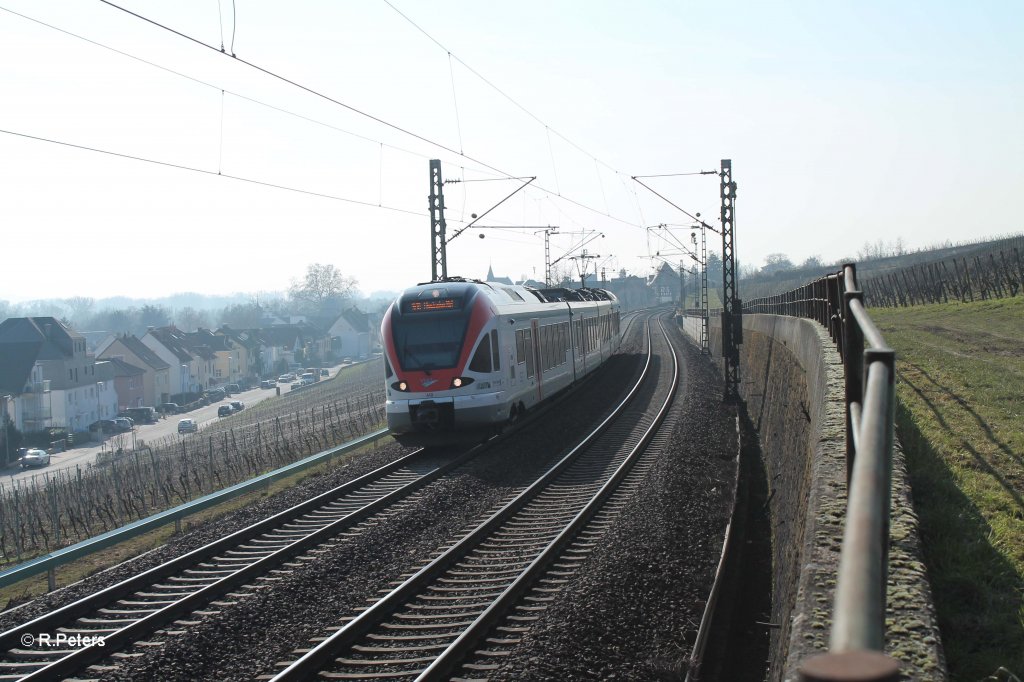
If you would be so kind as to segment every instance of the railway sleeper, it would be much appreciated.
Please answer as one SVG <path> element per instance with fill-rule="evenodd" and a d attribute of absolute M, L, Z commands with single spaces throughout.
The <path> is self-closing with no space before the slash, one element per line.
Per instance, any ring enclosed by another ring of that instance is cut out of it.
<path fill-rule="evenodd" d="M 419 612 L 415 611 L 396 614 L 392 617 L 399 618 L 411 619 L 434 620 L 441 621 L 456 618 L 475 618 L 481 613 L 482 609 L 473 609 L 461 610 L 448 608 L 447 610 L 434 610 L 427 612 Z"/>
<path fill-rule="evenodd" d="M 398 635 L 374 633 L 371 632 L 366 635 L 366 639 L 377 641 L 392 641 L 399 642 L 435 640 L 445 638 L 446 640 L 448 636 L 428 634 L 408 635 Z"/>
<path fill-rule="evenodd" d="M 148 609 L 151 607 L 157 607 L 156 610 L 163 606 L 174 603 L 178 600 L 170 599 L 152 599 L 143 601 L 122 599 L 115 602 L 116 605 L 125 606 L 134 606 L 141 607 L 140 610 Z M 139 594 L 135 594 L 134 596 L 139 596 Z"/>
<path fill-rule="evenodd" d="M 518 575 L 521 570 L 513 568 L 497 570 L 485 569 L 478 567 L 473 567 L 479 569 L 473 571 L 467 570 L 453 571 L 448 571 L 448 575 L 469 577 L 474 576 L 490 576 L 502 574 L 507 575 Z"/>
<path fill-rule="evenodd" d="M 338 664 L 356 667 L 394 665 L 416 665 L 432 663 L 435 657 L 430 656 L 426 657 L 421 657 L 402 659 L 366 659 L 336 658 L 335 660 Z"/>
<path fill-rule="evenodd" d="M 118 615 L 127 616 L 137 616 L 136 620 L 159 610 L 158 608 L 132 609 L 117 609 L 106 607 L 98 610 L 97 612 L 101 614 L 116 616 Z"/>
<path fill-rule="evenodd" d="M 388 647 L 357 645 L 351 647 L 353 651 L 357 651 L 361 653 L 394 653 L 424 651 L 443 651 L 448 648 L 449 644 L 438 644 L 428 645 L 424 644 L 416 646 L 400 646 Z"/>
<path fill-rule="evenodd" d="M 457 609 L 469 609 L 476 610 L 485 609 L 493 603 L 489 601 L 483 602 L 478 601 L 473 603 L 463 603 L 447 605 L 436 605 L 409 603 L 405 604 L 404 608 L 416 610 L 434 610 Z"/>
<path fill-rule="evenodd" d="M 20 677 L 31 673 L 47 665 L 45 662 L 19 662 L 5 662 L 0 666 L 0 670 L 4 670 L 8 669 L 19 672 L 14 673 L 17 677 L 8 677 L 5 679 L 20 679 Z M 5 676 L 0 679 L 4 679 Z"/>
<path fill-rule="evenodd" d="M 46 666 L 47 662 L 40 662 L 38 659 L 45 657 L 63 658 L 74 653 L 77 649 L 25 649 L 15 648 L 4 653 L 5 658 L 10 660 L 0 661 L 0 669 L 6 668 L 14 662 L 35 661 L 31 664 L 40 667 Z"/>
<path fill-rule="evenodd" d="M 380 627 L 390 630 L 437 630 L 441 628 L 436 624 L 395 623 L 383 623 Z M 472 625 L 474 621 L 461 621 L 459 622 L 443 624 L 445 628 L 466 627 Z"/>
<path fill-rule="evenodd" d="M 469 579 L 439 578 L 437 582 L 447 585 L 471 585 L 484 584 L 503 583 L 508 582 L 508 576 L 501 576 L 490 578 L 480 577 Z"/>

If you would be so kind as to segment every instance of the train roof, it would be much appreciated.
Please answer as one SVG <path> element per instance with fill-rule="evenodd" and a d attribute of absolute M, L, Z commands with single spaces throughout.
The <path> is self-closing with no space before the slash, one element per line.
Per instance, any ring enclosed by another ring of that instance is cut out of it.
<path fill-rule="evenodd" d="M 570 289 L 566 288 L 551 288 L 537 289 L 527 286 L 475 280 L 458 277 L 451 277 L 438 281 L 421 283 L 404 291 L 401 298 L 418 297 L 429 291 L 432 296 L 464 296 L 469 289 L 477 289 L 487 295 L 498 304 L 599 301 L 617 301 L 615 295 L 608 290 L 593 288 Z"/>

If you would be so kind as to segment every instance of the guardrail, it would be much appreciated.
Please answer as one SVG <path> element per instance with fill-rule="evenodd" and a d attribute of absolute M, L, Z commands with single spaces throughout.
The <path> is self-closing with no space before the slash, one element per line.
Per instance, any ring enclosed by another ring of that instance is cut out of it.
<path fill-rule="evenodd" d="M 388 429 L 382 429 L 355 440 L 310 456 L 280 468 L 145 518 L 23 563 L 0 572 L 0 587 L 5 587 L 24 579 L 47 571 L 50 591 L 56 588 L 55 567 L 109 547 L 172 522 L 178 527 L 182 518 L 268 485 L 273 481 L 296 473 L 376 441 L 388 435 Z"/>
<path fill-rule="evenodd" d="M 854 264 L 845 264 L 841 270 L 783 294 L 744 302 L 744 313 L 763 313 L 811 318 L 826 327 L 836 344 L 844 366 L 846 414 L 846 451 L 848 503 L 835 595 L 828 653 L 810 658 L 801 665 L 800 674 L 805 682 L 876 680 L 882 682 L 899 679 L 898 662 L 884 653 L 886 594 L 895 409 L 895 355 L 868 314 L 858 285 Z"/>

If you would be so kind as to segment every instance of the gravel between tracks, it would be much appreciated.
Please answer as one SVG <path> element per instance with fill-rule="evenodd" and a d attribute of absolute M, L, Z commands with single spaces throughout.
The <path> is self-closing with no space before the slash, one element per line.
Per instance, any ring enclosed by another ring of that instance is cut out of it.
<path fill-rule="evenodd" d="M 731 503 L 728 497 L 736 448 L 733 417 L 721 411 L 721 381 L 705 359 L 688 350 L 684 397 L 687 413 L 672 440 L 674 456 L 664 458 L 653 468 L 629 509 L 608 532 L 607 541 L 592 555 L 493 679 L 674 679 L 701 616 Z M 592 390 L 594 386 L 622 388 L 637 368 L 639 354 L 628 348 L 585 391 L 500 447 L 464 468 L 459 477 L 429 487 L 406 509 L 352 539 L 339 541 L 315 560 L 265 581 L 237 603 L 173 629 L 184 631 L 180 635 L 152 637 L 165 643 L 159 647 L 137 647 L 130 652 L 143 654 L 102 675 L 104 679 L 239 680 L 274 672 L 276 662 L 293 659 L 293 650 L 310 646 L 310 638 L 328 634 L 325 624 L 337 623 L 379 596 L 401 567 L 411 572 L 430 560 L 451 537 L 492 510 L 552 462 L 574 434 L 593 424 L 611 390 Z M 182 553 L 371 470 L 405 453 L 404 449 L 392 446 L 362 456 L 324 475 L 309 478 L 296 487 L 192 531 L 164 547 L 0 617 L 0 627 L 7 628 Z M 535 453 L 552 452 L 541 461 Z"/>
<path fill-rule="evenodd" d="M 737 450 L 734 410 L 722 408 L 722 383 L 716 370 L 689 345 L 685 345 L 683 403 L 685 411 L 667 449 L 602 542 L 513 651 L 501 669 L 487 676 L 493 680 L 682 680 L 686 673 L 686 663 L 713 579 L 731 509 Z"/>
<path fill-rule="evenodd" d="M 410 451 L 393 443 L 377 450 L 360 454 L 339 464 L 322 474 L 314 474 L 304 479 L 300 484 L 237 510 L 218 519 L 197 524 L 160 547 L 18 607 L 0 614 L 0 631 L 6 630 L 112 585 L 291 507 L 302 501 L 352 480 L 405 455 Z M 187 518 L 182 526 L 190 526 Z"/>
<path fill-rule="evenodd" d="M 294 660 L 294 649 L 310 647 L 310 638 L 328 635 L 327 624 L 337 624 L 378 597 L 400 570 L 414 571 L 438 555 L 438 549 L 507 500 L 553 462 L 571 442 L 573 436 L 588 426 L 607 406 L 609 391 L 587 391 L 515 435 L 510 441 L 464 467 L 458 477 L 429 486 L 407 509 L 320 554 L 318 560 L 281 575 L 237 604 L 183 628 L 183 634 L 166 639 L 166 644 L 157 650 L 141 647 L 133 651 L 144 655 L 103 678 L 115 679 L 210 680 L 248 680 L 259 674 L 274 673 L 276 662 Z M 613 360 L 596 381 L 619 390 L 638 369 L 638 356 L 627 353 Z"/>

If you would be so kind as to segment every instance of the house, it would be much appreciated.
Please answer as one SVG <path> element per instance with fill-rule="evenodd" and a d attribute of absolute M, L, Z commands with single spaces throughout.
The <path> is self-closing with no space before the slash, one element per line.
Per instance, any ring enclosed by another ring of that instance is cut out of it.
<path fill-rule="evenodd" d="M 308 323 L 277 325 L 260 330 L 259 335 L 263 340 L 266 348 L 273 348 L 272 354 L 276 357 L 276 364 L 268 366 L 274 372 L 282 371 L 292 364 L 305 365 L 320 363 L 329 357 L 331 350 L 331 339 L 328 333 Z"/>
<path fill-rule="evenodd" d="M 610 291 L 619 299 L 624 311 L 638 310 L 652 305 L 652 292 L 644 278 L 628 274 L 622 269 L 618 277 L 614 277 L 606 282 L 602 282 L 600 286 Z"/>
<path fill-rule="evenodd" d="M 95 359 L 87 353 L 85 338 L 53 317 L 8 318 L 0 324 L 0 393 L 11 395 L 13 419 L 17 429 L 28 432 L 41 431 L 50 427 L 64 427 L 74 432 L 87 430 L 89 424 L 98 419 L 103 407 L 108 406 L 114 388 L 96 374 Z"/>
<path fill-rule="evenodd" d="M 198 393 L 213 385 L 216 357 L 211 348 L 196 349 L 186 337 L 186 333 L 173 326 L 152 328 L 139 340 L 172 367 L 178 367 L 177 377 L 172 377 L 172 395 L 184 393 Z"/>
<path fill-rule="evenodd" d="M 118 398 L 119 403 L 124 406 L 154 406 L 169 401 L 171 394 L 176 392 L 176 382 L 179 378 L 176 371 L 178 364 L 172 365 L 160 357 L 137 337 L 128 333 L 121 335 L 111 335 L 97 346 L 97 360 L 119 360 L 143 372 L 141 380 L 141 393 L 142 403 L 138 405 L 130 405 L 135 398 L 134 389 L 130 389 L 131 397 Z M 116 390 L 119 384 L 123 389 L 128 390 L 124 381 L 118 382 L 117 377 L 113 375 Z"/>
<path fill-rule="evenodd" d="M 652 293 L 651 296 L 655 304 L 665 304 L 680 300 L 680 276 L 679 272 L 667 263 L 662 263 L 656 274 L 648 281 L 648 287 Z"/>
<path fill-rule="evenodd" d="M 267 376 L 270 372 L 269 365 L 264 365 L 264 344 L 257 330 L 235 330 L 224 324 L 220 329 L 216 330 L 215 334 L 226 336 L 233 342 L 238 352 L 240 369 L 243 378 L 255 379 L 262 376 Z"/>
<path fill-rule="evenodd" d="M 109 359 L 98 360 L 96 364 L 98 375 L 112 382 L 116 396 L 115 413 L 132 407 L 155 406 L 154 402 L 146 402 L 144 389 L 146 370 L 128 363 L 120 357 L 114 357 Z"/>
<path fill-rule="evenodd" d="M 377 335 L 377 330 L 371 322 L 369 315 L 354 307 L 343 312 L 329 328 L 327 333 L 331 340 L 331 351 L 334 357 L 363 357 L 368 356 L 375 345 L 374 340 Z"/>
<path fill-rule="evenodd" d="M 213 376 L 209 378 L 208 387 L 238 382 L 244 376 L 239 347 L 235 343 L 230 336 L 215 333 L 207 329 L 200 328 L 195 332 L 184 333 L 183 338 L 189 351 L 195 354 L 213 353 Z"/>

